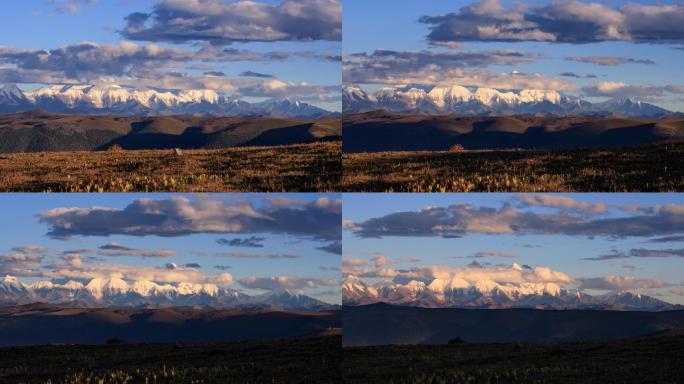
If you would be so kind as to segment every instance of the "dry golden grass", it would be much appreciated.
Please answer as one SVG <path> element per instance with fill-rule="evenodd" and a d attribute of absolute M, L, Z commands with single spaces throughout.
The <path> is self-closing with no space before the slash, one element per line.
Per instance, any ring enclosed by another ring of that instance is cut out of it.
<path fill-rule="evenodd" d="M 343 154 L 342 191 L 443 192 L 561 192 L 568 191 L 599 192 L 684 191 L 684 143 L 621 149 L 586 149 L 554 152 L 546 151 L 469 151 L 453 153 L 447 152 L 392 152 Z"/>
<path fill-rule="evenodd" d="M 114 151 L 110 152 L 61 152 L 4 154 L 0 155 L 0 191 L 43 192 L 129 192 L 174 191 L 182 192 L 267 191 L 334 191 L 339 189 L 341 174 L 341 142 L 326 142 L 321 143 L 265 147 L 247 147 L 213 150 L 183 150 L 180 156 L 169 150 Z"/>

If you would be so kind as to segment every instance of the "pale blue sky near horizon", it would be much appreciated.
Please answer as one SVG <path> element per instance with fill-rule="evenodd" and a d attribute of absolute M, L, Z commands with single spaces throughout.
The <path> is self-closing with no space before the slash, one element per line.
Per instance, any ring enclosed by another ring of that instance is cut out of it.
<path fill-rule="evenodd" d="M 683 248 L 683 242 L 661 243 L 647 243 L 651 237 L 634 237 L 613 238 L 602 236 L 572 236 L 560 234 L 495 234 L 469 233 L 460 238 L 390 236 L 379 238 L 366 238 L 358 236 L 353 231 L 345 230 L 343 234 L 343 259 L 357 258 L 367 260 L 380 254 L 400 261 L 391 267 L 398 269 L 432 265 L 454 267 L 463 267 L 474 261 L 510 265 L 514 263 L 546 267 L 565 273 L 574 278 L 612 276 L 630 276 L 641 279 L 661 279 L 674 284 L 666 289 L 644 290 L 641 292 L 662 295 L 657 298 L 684 305 L 684 296 L 672 294 L 670 290 L 679 291 L 684 281 L 681 272 L 684 268 L 684 257 L 667 257 L 633 258 L 593 261 L 582 259 L 610 254 L 615 250 L 622 251 L 638 248 L 658 250 Z M 500 193 L 467 193 L 427 194 L 419 193 L 369 194 L 343 194 L 343 219 L 356 223 L 398 212 L 418 211 L 427 207 L 445 207 L 458 204 L 469 204 L 475 207 L 500 208 L 505 202 L 524 212 L 549 213 L 554 211 L 541 207 L 517 207 L 514 197 L 518 194 Z M 675 193 L 566 193 L 553 195 L 566 196 L 581 202 L 610 204 L 614 207 L 636 205 L 650 207 L 669 204 L 684 206 L 684 195 Z M 511 259 L 497 257 L 469 258 L 479 252 L 498 252 L 509 253 L 519 256 Z M 605 217 L 629 217 L 629 213 L 612 209 Z M 636 267 L 633 271 L 623 268 L 624 264 Z M 422 261 L 409 261 L 416 256 Z"/>
<path fill-rule="evenodd" d="M 158 0 L 100 0 L 90 4 L 82 4 L 76 12 L 55 13 L 59 3 L 50 3 L 46 0 L 27 0 L 23 1 L 7 1 L 0 3 L 0 13 L 13 16 L 3 18 L 0 28 L 0 46 L 29 49 L 54 49 L 83 42 L 93 42 L 101 45 L 114 44 L 127 40 L 119 32 L 126 24 L 125 17 L 135 12 L 150 12 Z M 272 75 L 277 79 L 287 82 L 326 86 L 341 84 L 341 76 L 340 63 L 322 60 L 299 57 L 291 57 L 283 61 L 274 60 L 265 62 L 249 61 L 234 61 L 219 63 L 204 63 L 214 67 L 210 70 L 224 72 L 227 77 L 240 78 L 241 73 L 250 71 Z M 339 56 L 342 42 L 318 40 L 319 41 L 236 42 L 227 46 L 228 48 L 261 52 L 281 51 L 290 52 L 309 52 Z M 307 101 L 329 110 L 339 111 L 342 107 L 340 101 Z M 196 43 L 174 44 L 162 42 L 154 42 L 159 46 L 172 48 L 197 49 Z M 187 63 L 185 68 L 174 69 L 192 75 L 201 75 L 203 71 L 186 67 L 195 63 Z M 19 84 L 22 89 L 32 90 L 45 84 Z M 278 0 L 259 0 L 260 3 L 279 4 Z M 151 44 L 143 41 L 133 41 L 139 45 Z M 244 98 L 249 101 L 259 100 L 248 97 Z"/>
<path fill-rule="evenodd" d="M 537 52 L 545 55 L 532 63 L 515 65 L 493 65 L 486 68 L 496 73 L 509 73 L 516 70 L 523 73 L 536 73 L 573 82 L 579 90 L 565 93 L 581 97 L 581 87 L 601 82 L 623 82 L 629 84 L 648 84 L 660 86 L 675 85 L 684 85 L 684 71 L 680 70 L 684 59 L 684 44 L 667 43 L 659 44 L 635 43 L 620 41 L 578 44 L 524 41 L 520 42 L 469 42 L 459 42 L 461 51 L 480 51 L 508 49 L 520 52 Z M 418 51 L 429 49 L 439 51 L 444 49 L 430 46 L 426 38 L 430 30 L 428 26 L 418 21 L 421 16 L 435 16 L 458 12 L 460 8 L 474 3 L 474 1 L 454 0 L 427 0 L 421 1 L 399 0 L 388 6 L 384 1 L 345 0 L 343 10 L 343 53 L 350 54 L 363 52 L 370 53 L 377 49 L 384 49 L 400 51 Z M 610 66 L 564 60 L 566 56 L 611 56 L 655 61 L 654 65 L 630 64 Z M 681 4 L 681 1 L 669 0 L 655 2 L 644 0 L 634 1 L 614 0 L 600 3 L 614 7 L 634 3 L 649 5 Z M 676 111 L 684 111 L 684 95 L 666 98 L 654 104 Z M 502 0 L 504 6 L 520 3 L 532 6 L 550 4 L 545 0 L 533 0 L 521 1 Z M 582 75 L 592 74 L 597 78 L 573 78 L 560 76 L 564 71 Z M 606 97 L 587 97 L 587 100 L 594 102 L 607 101 Z M 370 84 L 366 87 L 371 90 L 379 88 L 381 84 Z"/>
<path fill-rule="evenodd" d="M 49 224 L 39 222 L 37 214 L 56 208 L 81 207 L 102 207 L 123 209 L 137 199 L 167 199 L 171 196 L 183 196 L 191 200 L 196 199 L 200 194 L 135 193 L 75 194 L 48 194 L 16 193 L 0 195 L 0 205 L 3 213 L 0 217 L 0 255 L 16 253 L 11 250 L 16 247 L 35 245 L 59 252 L 77 249 L 97 248 L 113 241 L 130 248 L 154 250 L 166 249 L 176 252 L 177 256 L 165 257 L 119 256 L 115 257 L 97 256 L 103 259 L 99 263 L 161 268 L 167 263 L 174 263 L 180 266 L 190 263 L 200 263 L 199 271 L 209 275 L 216 275 L 226 271 L 231 274 L 235 282 L 228 286 L 252 294 L 265 292 L 241 287 L 237 280 L 251 276 L 265 277 L 284 276 L 302 278 L 339 279 L 340 256 L 316 248 L 326 245 L 327 241 L 317 241 L 309 237 L 286 234 L 256 233 L 195 233 L 179 236 L 164 237 L 155 235 L 137 236 L 115 234 L 108 236 L 75 236 L 66 240 L 54 238 L 47 235 Z M 339 199 L 339 194 L 298 193 L 255 194 L 245 193 L 207 193 L 200 196 L 227 202 L 245 200 L 257 207 L 263 206 L 267 197 L 281 197 L 303 202 L 311 202 L 320 197 Z M 256 248 L 229 246 L 218 244 L 217 239 L 244 239 L 252 236 L 264 237 L 263 247 Z M 295 259 L 264 259 L 217 256 L 218 253 L 283 254 L 299 256 Z M 339 302 L 339 295 L 330 293 L 331 287 L 318 287 L 305 293 L 331 303 Z M 31 282 L 42 279 L 41 277 L 20 276 L 20 281 Z M 215 265 L 230 266 L 229 270 L 218 270 Z M 339 269 L 322 271 L 321 267 Z M 197 255 L 204 251 L 209 255 Z M 84 264 L 94 262 L 84 260 Z"/>

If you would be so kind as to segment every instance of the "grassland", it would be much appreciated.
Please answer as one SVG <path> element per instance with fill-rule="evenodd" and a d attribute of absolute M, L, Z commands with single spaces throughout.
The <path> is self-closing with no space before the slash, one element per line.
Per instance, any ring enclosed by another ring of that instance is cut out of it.
<path fill-rule="evenodd" d="M 9 384 L 28 383 L 55 384 L 59 383 L 70 384 L 179 383 L 341 383 L 341 340 L 339 335 L 315 338 L 267 341 L 252 341 L 204 344 L 148 344 L 92 345 L 88 346 L 66 345 L 7 348 L 0 349 L 0 382 Z"/>
<path fill-rule="evenodd" d="M 35 192 L 130 192 L 175 191 L 192 192 L 259 191 L 338 191 L 341 177 L 341 142 L 324 142 L 319 143 L 261 147 L 245 147 L 210 150 L 183 150 L 179 156 L 172 150 L 128 150 L 97 152 L 52 152 L 5 154 L 0 155 L 0 191 Z"/>
<path fill-rule="evenodd" d="M 604 341 L 526 344 L 512 343 L 392 346 L 344 348 L 343 371 L 345 383 L 440 384 L 491 383 L 511 384 L 520 383 L 680 383 L 684 375 L 684 334 L 614 341 Z"/>
<path fill-rule="evenodd" d="M 684 143 L 677 143 L 618 149 L 587 149 L 556 151 L 522 151 L 400 152 L 387 152 L 343 154 L 342 191 L 449 192 L 519 192 L 575 192 L 647 192 L 684 191 Z"/>

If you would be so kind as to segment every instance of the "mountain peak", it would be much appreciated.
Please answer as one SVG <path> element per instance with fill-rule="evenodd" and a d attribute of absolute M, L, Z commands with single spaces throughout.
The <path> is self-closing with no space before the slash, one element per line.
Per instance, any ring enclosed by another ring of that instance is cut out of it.
<path fill-rule="evenodd" d="M 359 85 L 348 84 L 343 93 L 343 111 L 353 113 L 384 109 L 394 112 L 433 115 L 491 116 L 514 115 L 533 115 L 542 114 L 555 116 L 610 115 L 620 115 L 626 117 L 667 117 L 675 113 L 642 101 L 627 98 L 610 100 L 606 102 L 593 104 L 573 96 L 561 95 L 558 91 L 537 89 L 503 90 L 484 87 L 470 87 L 459 85 L 439 85 L 430 87 L 422 85 L 410 85 L 399 87 L 384 87 L 371 94 L 366 93 Z"/>
<path fill-rule="evenodd" d="M 23 112 L 40 109 L 55 113 L 84 114 L 148 115 L 175 114 L 182 114 L 218 116 L 230 115 L 245 116 L 264 115 L 278 117 L 293 117 L 316 118 L 329 116 L 333 113 L 306 103 L 285 98 L 272 99 L 258 103 L 250 103 L 225 96 L 214 90 L 206 89 L 194 89 L 178 91 L 147 89 L 135 89 L 115 84 L 76 85 L 72 84 L 52 85 L 24 93 L 17 86 L 7 84 L 0 91 L 0 112 Z"/>

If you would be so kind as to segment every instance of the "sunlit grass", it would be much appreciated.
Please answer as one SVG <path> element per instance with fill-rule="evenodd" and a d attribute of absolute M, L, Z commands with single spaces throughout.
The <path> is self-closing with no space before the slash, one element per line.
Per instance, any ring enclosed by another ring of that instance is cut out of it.
<path fill-rule="evenodd" d="M 164 191 L 208 192 L 237 191 L 338 191 L 341 177 L 341 146 L 339 142 L 322 143 L 265 147 L 249 147 L 213 150 L 184 150 L 180 156 L 169 150 L 152 150 L 97 152 L 59 152 L 10 154 L 0 155 L 0 191 L 45 192 L 141 192 Z"/>
<path fill-rule="evenodd" d="M 392 152 L 344 154 L 342 187 L 343 191 L 410 192 L 572 192 L 684 191 L 684 144 L 668 144 L 664 145 L 622 149 L 589 149 L 553 152 L 547 151 L 466 151 L 444 152 Z"/>

